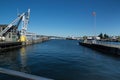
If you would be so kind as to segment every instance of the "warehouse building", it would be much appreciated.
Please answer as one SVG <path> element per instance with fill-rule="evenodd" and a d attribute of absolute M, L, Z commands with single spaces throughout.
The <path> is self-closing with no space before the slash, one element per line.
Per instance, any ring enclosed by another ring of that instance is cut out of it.
<path fill-rule="evenodd" d="M 18 40 L 18 30 L 17 30 L 17 26 L 12 26 L 12 28 L 10 28 L 6 33 L 3 34 L 4 37 L 5 37 L 5 41 L 11 42 L 11 41 L 17 41 Z M 0 34 L 7 27 L 7 25 L 0 25 Z M 1 38 L 1 37 L 0 37 Z M 0 40 L 1 40 L 1 39 Z"/>

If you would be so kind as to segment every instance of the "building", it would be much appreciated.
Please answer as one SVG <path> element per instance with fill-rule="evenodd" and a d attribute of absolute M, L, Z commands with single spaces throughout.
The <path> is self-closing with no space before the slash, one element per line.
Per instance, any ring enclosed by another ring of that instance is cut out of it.
<path fill-rule="evenodd" d="M 7 32 L 2 35 L 3 36 L 5 37 L 5 41 L 9 41 L 7 42 L 11 41 L 9 42 L 13 41 L 17 41 L 18 39 L 18 33 L 17 26 L 12 26 L 12 28 L 7 31 Z M 0 25 L 0 32 L 2 32 L 7 26 L 8 25 Z"/>
<path fill-rule="evenodd" d="M 101 38 L 97 36 L 86 36 L 84 37 L 88 40 L 94 40 L 92 39 L 100 40 Z"/>

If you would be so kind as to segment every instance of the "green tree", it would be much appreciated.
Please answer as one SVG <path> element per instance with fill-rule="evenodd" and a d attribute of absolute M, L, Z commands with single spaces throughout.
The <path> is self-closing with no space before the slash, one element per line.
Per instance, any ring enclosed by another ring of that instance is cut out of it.
<path fill-rule="evenodd" d="M 104 39 L 108 39 L 110 37 L 106 34 L 104 34 Z"/>
<path fill-rule="evenodd" d="M 120 41 L 120 36 L 118 36 L 117 40 Z"/>
<path fill-rule="evenodd" d="M 87 36 L 83 36 L 84 41 L 86 38 L 87 40 Z"/>
<path fill-rule="evenodd" d="M 102 40 L 104 37 L 102 33 L 101 33 L 97 36 L 100 37 Z"/>

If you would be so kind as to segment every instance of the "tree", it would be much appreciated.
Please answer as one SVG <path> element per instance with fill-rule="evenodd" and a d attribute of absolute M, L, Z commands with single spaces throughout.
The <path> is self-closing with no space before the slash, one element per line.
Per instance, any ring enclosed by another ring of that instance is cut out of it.
<path fill-rule="evenodd" d="M 120 43 L 120 36 L 118 36 L 117 41 L 119 41 Z"/>
<path fill-rule="evenodd" d="M 83 39 L 86 40 L 87 38 L 87 36 L 83 36 Z"/>
<path fill-rule="evenodd" d="M 99 39 L 103 39 L 104 37 L 102 33 L 101 33 L 97 36 L 101 38 Z"/>
<path fill-rule="evenodd" d="M 110 37 L 106 34 L 104 34 L 104 39 L 108 39 Z"/>

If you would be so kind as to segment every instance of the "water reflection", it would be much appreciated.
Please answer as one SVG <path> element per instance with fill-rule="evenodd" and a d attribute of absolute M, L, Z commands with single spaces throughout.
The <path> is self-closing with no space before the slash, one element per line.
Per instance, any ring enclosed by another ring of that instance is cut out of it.
<path fill-rule="evenodd" d="M 27 57 L 26 52 L 27 54 L 26 49 L 26 47 L 23 47 L 19 49 L 15 49 L 11 51 L 1 52 L 0 53 L 0 67 L 6 68 L 14 70 L 23 72 L 28 73 L 30 73 L 30 71 L 27 65 Z"/>
<path fill-rule="evenodd" d="M 27 66 L 27 54 L 26 56 L 27 52 L 26 54 L 26 48 L 24 47 L 23 46 L 20 50 L 20 59 L 21 63 L 20 61 L 21 65 L 21 69 L 20 67 L 21 71 L 20 69 L 21 72 L 30 73 L 30 70 Z"/>

